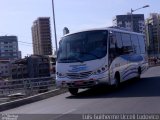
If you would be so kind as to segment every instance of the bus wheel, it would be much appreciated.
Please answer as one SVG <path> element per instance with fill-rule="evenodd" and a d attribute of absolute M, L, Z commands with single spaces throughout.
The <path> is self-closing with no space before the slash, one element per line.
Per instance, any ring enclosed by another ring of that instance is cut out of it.
<path fill-rule="evenodd" d="M 115 75 L 115 79 L 114 77 L 115 81 L 114 86 L 113 84 L 114 89 L 118 89 L 120 85 L 120 74 L 117 72 Z"/>
<path fill-rule="evenodd" d="M 68 88 L 69 92 L 73 95 L 77 95 L 78 91 L 78 88 Z"/>
<path fill-rule="evenodd" d="M 141 68 L 139 66 L 138 70 L 138 74 L 137 79 L 140 80 L 141 72 Z"/>

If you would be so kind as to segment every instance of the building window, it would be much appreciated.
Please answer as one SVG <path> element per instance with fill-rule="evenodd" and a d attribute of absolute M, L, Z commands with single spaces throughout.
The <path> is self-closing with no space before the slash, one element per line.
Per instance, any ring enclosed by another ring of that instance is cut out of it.
<path fill-rule="evenodd" d="M 13 54 L 13 56 L 17 56 L 17 54 Z"/>

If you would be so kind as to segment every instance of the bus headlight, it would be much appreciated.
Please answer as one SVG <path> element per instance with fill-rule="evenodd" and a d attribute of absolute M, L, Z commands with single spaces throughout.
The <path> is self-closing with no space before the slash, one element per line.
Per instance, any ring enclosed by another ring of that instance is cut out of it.
<path fill-rule="evenodd" d="M 102 67 L 94 72 L 95 75 L 103 73 L 108 70 L 108 66 L 106 65 L 103 67 Z"/>
<path fill-rule="evenodd" d="M 61 78 L 65 77 L 65 74 L 57 72 L 58 73 L 56 73 L 59 78 Z"/>

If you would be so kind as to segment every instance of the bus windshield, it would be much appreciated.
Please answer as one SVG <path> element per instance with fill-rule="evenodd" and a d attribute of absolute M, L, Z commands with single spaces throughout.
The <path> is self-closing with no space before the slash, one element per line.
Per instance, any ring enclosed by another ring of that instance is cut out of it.
<path fill-rule="evenodd" d="M 99 59 L 103 58 L 106 55 L 107 51 L 107 43 L 108 31 L 104 30 L 95 30 L 97 31 L 92 31 L 82 32 L 74 34 L 72 34 L 62 38 L 62 40 L 61 40 L 58 52 L 57 61 L 60 63 L 65 63 L 82 62 L 92 60 Z"/>

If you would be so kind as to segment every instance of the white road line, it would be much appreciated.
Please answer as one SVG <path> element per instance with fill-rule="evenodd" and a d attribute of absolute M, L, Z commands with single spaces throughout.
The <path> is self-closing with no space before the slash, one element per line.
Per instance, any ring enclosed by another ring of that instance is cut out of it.
<path fill-rule="evenodd" d="M 72 109 L 64 113 L 62 113 L 63 115 L 68 114 L 76 110 L 77 109 Z"/>
<path fill-rule="evenodd" d="M 64 113 L 63 113 L 55 118 L 53 119 L 55 120 L 66 115 L 67 114 L 68 114 L 76 110 L 77 109 L 72 109 L 68 111 Z M 54 120 L 52 119 L 51 119 L 49 120 Z"/>

